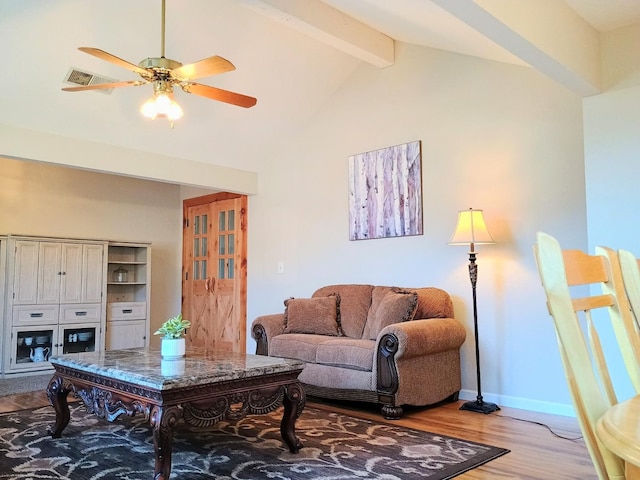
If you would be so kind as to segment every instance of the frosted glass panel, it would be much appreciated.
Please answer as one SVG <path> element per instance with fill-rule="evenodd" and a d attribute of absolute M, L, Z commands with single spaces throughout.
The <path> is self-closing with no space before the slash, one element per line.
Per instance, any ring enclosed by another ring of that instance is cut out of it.
<path fill-rule="evenodd" d="M 229 234 L 228 237 L 228 252 L 231 256 L 232 255 L 235 253 L 234 248 L 234 243 L 235 235 L 233 234 Z"/>
<path fill-rule="evenodd" d="M 201 263 L 201 269 L 202 277 L 203 279 L 207 278 L 207 260 L 202 260 Z"/>
<path fill-rule="evenodd" d="M 202 256 L 207 256 L 208 249 L 207 242 L 207 237 L 202 237 Z"/>
<path fill-rule="evenodd" d="M 229 259 L 228 276 L 229 279 L 233 279 L 234 277 L 234 259 Z"/>
<path fill-rule="evenodd" d="M 199 262 L 198 261 L 194 261 L 194 263 L 193 268 L 194 266 L 193 279 L 195 280 L 199 280 L 200 278 L 199 266 Z"/>
<path fill-rule="evenodd" d="M 228 230 L 234 230 L 235 228 L 234 224 L 235 222 L 235 210 L 229 210 L 228 213 Z"/>
<path fill-rule="evenodd" d="M 220 235 L 219 238 L 219 255 L 225 255 L 225 235 Z"/>
<path fill-rule="evenodd" d="M 200 216 L 195 216 L 194 219 L 194 234 L 196 234 L 196 235 L 200 233 Z"/>
<path fill-rule="evenodd" d="M 194 256 L 197 257 L 201 255 L 199 250 L 200 248 L 200 239 L 198 238 L 194 238 Z"/>
<path fill-rule="evenodd" d="M 225 222 L 226 217 L 226 213 L 225 211 L 221 211 L 220 213 L 219 211 L 219 220 L 218 225 L 219 231 L 225 231 L 225 227 L 226 221 Z"/>
<path fill-rule="evenodd" d="M 225 275 L 225 259 L 219 259 L 218 264 L 219 262 L 218 271 L 218 275 L 219 279 L 223 279 L 226 278 Z"/>
<path fill-rule="evenodd" d="M 207 234 L 208 220 L 207 215 L 203 215 L 202 218 L 202 232 L 203 234 Z"/>

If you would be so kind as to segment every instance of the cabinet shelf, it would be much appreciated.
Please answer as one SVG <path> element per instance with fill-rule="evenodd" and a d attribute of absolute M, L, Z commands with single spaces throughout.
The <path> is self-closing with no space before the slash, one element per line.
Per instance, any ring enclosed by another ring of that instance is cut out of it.
<path fill-rule="evenodd" d="M 140 261 L 121 261 L 109 260 L 108 262 L 109 264 L 120 265 L 146 265 L 146 262 Z"/>

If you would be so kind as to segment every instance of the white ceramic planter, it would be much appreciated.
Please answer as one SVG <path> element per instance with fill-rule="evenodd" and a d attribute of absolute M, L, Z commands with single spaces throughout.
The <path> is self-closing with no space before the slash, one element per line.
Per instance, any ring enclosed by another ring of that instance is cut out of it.
<path fill-rule="evenodd" d="M 185 356 L 186 348 L 185 337 L 174 339 L 162 338 L 161 343 L 161 354 L 162 358 L 167 359 L 175 359 L 180 358 Z"/>

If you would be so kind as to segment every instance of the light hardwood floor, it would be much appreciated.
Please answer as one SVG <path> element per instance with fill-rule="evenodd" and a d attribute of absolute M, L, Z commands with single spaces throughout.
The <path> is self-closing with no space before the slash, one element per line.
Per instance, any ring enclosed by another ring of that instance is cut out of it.
<path fill-rule="evenodd" d="M 500 411 L 487 415 L 459 410 L 460 401 L 429 408 L 412 409 L 406 412 L 401 420 L 387 422 L 395 425 L 447 435 L 510 449 L 510 453 L 457 477 L 461 480 L 502 480 L 506 479 L 547 480 L 598 480 L 583 440 L 568 440 L 553 435 L 545 426 L 529 422 L 537 422 L 547 425 L 557 434 L 572 438 L 581 437 L 576 419 L 566 417 L 536 413 L 503 407 Z M 306 405 L 378 421 L 383 421 L 377 410 L 360 404 L 316 402 L 309 400 Z M 39 392 L 5 397 L 0 397 L 0 413 L 47 405 L 48 401 L 44 393 Z"/>

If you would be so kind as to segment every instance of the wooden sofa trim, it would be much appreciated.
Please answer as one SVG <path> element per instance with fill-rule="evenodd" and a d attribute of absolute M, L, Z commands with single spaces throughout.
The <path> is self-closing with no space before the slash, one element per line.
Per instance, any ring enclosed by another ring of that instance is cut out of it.
<path fill-rule="evenodd" d="M 256 347 L 256 354 L 266 356 L 268 355 L 268 340 L 266 331 L 264 327 L 260 324 L 253 325 L 252 335 L 257 344 Z"/>

